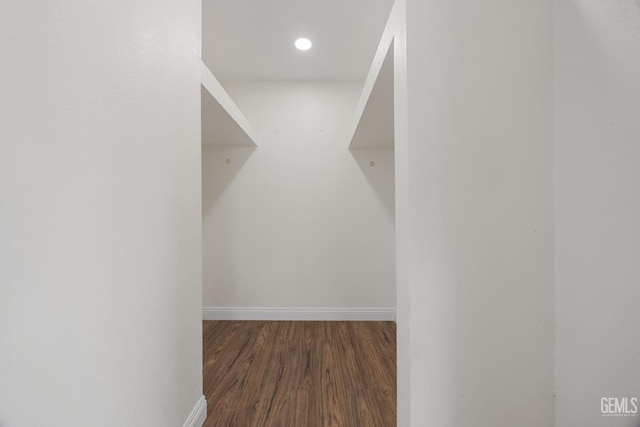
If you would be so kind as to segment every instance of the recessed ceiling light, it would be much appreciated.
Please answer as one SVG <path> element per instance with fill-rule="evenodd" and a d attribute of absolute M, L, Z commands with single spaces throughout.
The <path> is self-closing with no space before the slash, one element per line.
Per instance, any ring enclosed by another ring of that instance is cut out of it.
<path fill-rule="evenodd" d="M 312 46 L 312 44 L 310 40 L 306 38 L 300 38 L 295 41 L 295 45 L 297 49 L 304 51 L 309 50 Z"/>

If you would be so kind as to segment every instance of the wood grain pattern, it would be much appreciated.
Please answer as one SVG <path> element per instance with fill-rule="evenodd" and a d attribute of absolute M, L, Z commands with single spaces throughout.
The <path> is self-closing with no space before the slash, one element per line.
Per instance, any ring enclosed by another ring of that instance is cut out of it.
<path fill-rule="evenodd" d="M 261 427 L 265 426 L 302 427 L 338 426 L 392 427 L 396 425 L 396 353 L 395 322 L 341 322 L 203 321 L 204 392 L 208 403 L 208 417 L 204 427 Z"/>

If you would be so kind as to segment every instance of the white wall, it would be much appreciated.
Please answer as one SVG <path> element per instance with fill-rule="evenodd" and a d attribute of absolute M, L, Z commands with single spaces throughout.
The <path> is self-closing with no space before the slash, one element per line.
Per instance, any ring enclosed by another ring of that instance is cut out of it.
<path fill-rule="evenodd" d="M 640 253 L 640 3 L 629 0 L 610 2 L 586 0 L 557 2 L 555 25 L 555 133 L 557 333 L 557 426 L 638 426 L 640 417 L 602 417 L 600 412 L 601 397 L 640 397 L 639 340 Z"/>
<path fill-rule="evenodd" d="M 196 54 L 200 36 L 200 1 L 176 1 L 80 2 L 67 0 L 30 2 L 6 0 L 0 7 L 0 261 L 0 423 L 3 427 L 72 426 L 182 426 L 202 393 L 201 358 L 201 247 L 199 70 Z"/>
<path fill-rule="evenodd" d="M 360 88 L 356 83 L 226 83 L 227 90 L 259 134 L 258 148 L 204 147 L 203 155 L 204 306 L 231 307 L 270 307 L 395 308 L 395 292 L 393 192 L 393 150 L 349 150 L 349 133 Z"/>
<path fill-rule="evenodd" d="M 395 78 L 401 83 L 405 77 L 408 114 L 397 111 L 397 126 L 408 125 L 396 133 L 398 176 L 408 193 L 398 196 L 398 233 L 407 239 L 408 249 L 398 266 L 399 328 L 399 366 L 410 364 L 409 380 L 400 379 L 399 397 L 410 396 L 411 426 L 451 426 L 536 427 L 553 425 L 554 312 L 553 259 L 552 122 L 552 1 L 485 0 L 481 1 L 407 0 L 406 74 Z M 401 414 L 401 426 L 409 425 L 405 414 Z M 400 401 L 400 410 L 406 410 L 406 402 Z"/>

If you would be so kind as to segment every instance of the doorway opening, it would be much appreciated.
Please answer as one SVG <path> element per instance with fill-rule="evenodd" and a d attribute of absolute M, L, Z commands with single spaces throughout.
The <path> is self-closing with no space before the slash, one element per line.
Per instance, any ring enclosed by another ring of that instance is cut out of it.
<path fill-rule="evenodd" d="M 235 3 L 216 1 L 203 3 L 202 157 L 203 221 L 203 319 L 214 321 L 231 321 L 212 330 L 208 323 L 204 333 L 219 337 L 223 330 L 250 343 L 254 337 L 237 332 L 247 325 L 241 321 L 275 322 L 261 328 L 258 336 L 264 337 L 274 328 L 284 334 L 291 334 L 281 321 L 301 321 L 302 337 L 330 340 L 332 336 L 345 338 L 354 327 L 347 321 L 393 322 L 395 318 L 395 225 L 393 81 L 393 39 L 383 31 L 392 6 L 392 0 L 342 2 L 330 1 L 316 5 L 250 0 Z M 313 47 L 301 53 L 292 44 L 297 36 L 309 36 Z M 370 334 L 372 341 L 390 339 L 388 330 Z M 338 322 L 324 327 L 307 321 Z M 354 390 L 364 390 L 362 381 Z M 314 349 L 324 355 L 322 346 Z"/>

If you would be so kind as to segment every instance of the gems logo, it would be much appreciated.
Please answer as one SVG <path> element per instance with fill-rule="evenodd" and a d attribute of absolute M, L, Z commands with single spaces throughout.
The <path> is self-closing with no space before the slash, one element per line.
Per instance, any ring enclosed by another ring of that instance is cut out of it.
<path fill-rule="evenodd" d="M 638 398 L 634 397 L 630 398 L 626 397 L 621 398 L 611 397 L 603 397 L 601 400 L 601 416 L 636 416 L 638 412 Z"/>

